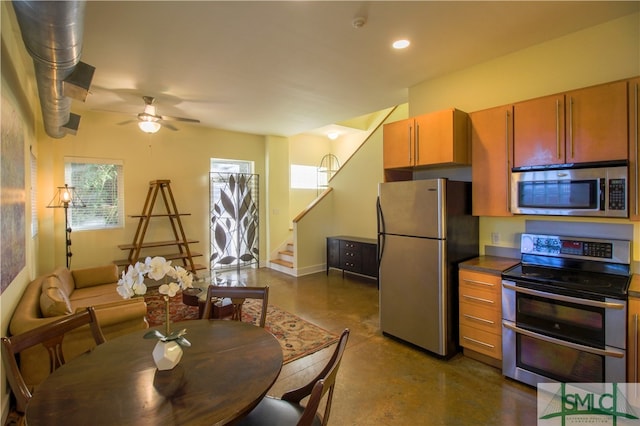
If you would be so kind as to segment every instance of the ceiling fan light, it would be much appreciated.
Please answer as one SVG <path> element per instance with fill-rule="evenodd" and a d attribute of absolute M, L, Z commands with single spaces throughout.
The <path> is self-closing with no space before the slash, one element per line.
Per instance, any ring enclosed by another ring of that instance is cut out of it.
<path fill-rule="evenodd" d="M 141 130 L 146 133 L 154 133 L 158 132 L 161 127 L 161 123 L 154 121 L 140 121 L 139 120 L 138 125 Z"/>

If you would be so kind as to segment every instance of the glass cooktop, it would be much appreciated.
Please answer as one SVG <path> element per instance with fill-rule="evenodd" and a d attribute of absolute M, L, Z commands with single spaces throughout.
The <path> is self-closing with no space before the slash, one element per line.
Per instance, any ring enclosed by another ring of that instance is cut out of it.
<path fill-rule="evenodd" d="M 502 277 L 524 284 L 528 287 L 536 288 L 535 283 L 545 288 L 539 288 L 544 291 L 553 291 L 557 289 L 565 289 L 564 293 L 575 295 L 586 294 L 584 295 L 602 296 L 618 298 L 626 298 L 631 276 L 577 270 L 554 268 L 532 265 L 525 265 L 521 263 L 503 272 Z"/>

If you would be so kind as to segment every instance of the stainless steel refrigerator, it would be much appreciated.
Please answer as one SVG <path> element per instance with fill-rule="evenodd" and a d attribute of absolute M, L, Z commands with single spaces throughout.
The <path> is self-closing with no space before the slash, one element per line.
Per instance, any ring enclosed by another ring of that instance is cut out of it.
<path fill-rule="evenodd" d="M 378 200 L 378 227 L 380 324 L 383 334 L 403 340 L 445 358 L 455 354 L 458 349 L 458 270 L 457 263 L 478 256 L 478 218 L 471 215 L 471 183 L 437 179 L 379 183 Z"/>

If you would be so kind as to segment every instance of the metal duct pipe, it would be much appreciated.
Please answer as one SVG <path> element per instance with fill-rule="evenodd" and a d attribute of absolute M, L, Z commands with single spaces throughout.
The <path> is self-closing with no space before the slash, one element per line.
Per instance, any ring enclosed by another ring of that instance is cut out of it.
<path fill-rule="evenodd" d="M 85 1 L 23 1 L 13 0 L 13 4 L 26 48 L 33 60 L 45 130 L 48 135 L 54 138 L 60 138 L 77 129 L 79 117 L 70 113 L 71 99 L 65 95 L 63 82 L 72 74 L 80 60 L 83 36 Z"/>

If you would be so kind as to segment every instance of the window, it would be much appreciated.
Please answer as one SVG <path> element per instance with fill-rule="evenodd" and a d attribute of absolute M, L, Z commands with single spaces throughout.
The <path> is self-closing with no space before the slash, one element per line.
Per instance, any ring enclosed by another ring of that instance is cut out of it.
<path fill-rule="evenodd" d="M 291 189 L 317 189 L 319 185 L 323 184 L 326 185 L 326 174 L 323 182 L 319 182 L 318 168 L 316 166 L 296 165 L 291 165 L 290 172 Z"/>
<path fill-rule="evenodd" d="M 91 230 L 124 227 L 124 203 L 123 164 L 121 160 L 109 160 L 82 158 L 65 158 L 65 183 L 74 187 L 77 194 L 87 207 L 69 209 L 69 224 L 75 230 Z"/>

